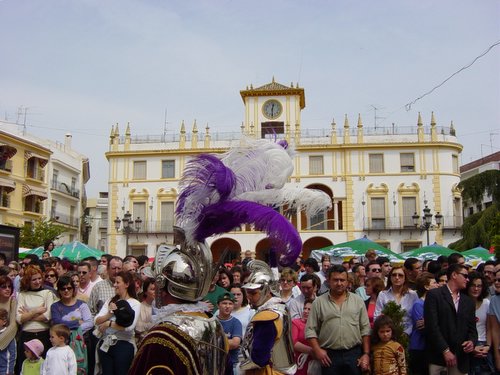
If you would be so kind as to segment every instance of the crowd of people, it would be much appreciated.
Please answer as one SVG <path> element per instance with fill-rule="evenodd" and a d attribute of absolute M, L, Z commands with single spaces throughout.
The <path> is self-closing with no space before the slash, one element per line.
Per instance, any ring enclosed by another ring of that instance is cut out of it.
<path fill-rule="evenodd" d="M 244 260 L 220 267 L 213 277 L 201 304 L 205 314 L 216 317 L 223 327 L 229 352 L 225 374 L 256 373 L 254 368 L 246 368 L 250 349 L 244 347 L 245 334 L 250 330 L 256 338 L 260 333 L 265 339 L 252 348 L 252 364 L 260 368 L 273 367 L 273 341 L 267 337 L 273 332 L 279 333 L 269 315 L 260 312 L 261 306 L 269 301 L 287 307 L 279 313 L 289 317 L 291 341 L 295 355 L 287 373 L 306 374 L 353 374 L 368 373 L 388 375 L 405 374 L 441 374 L 446 371 L 451 374 L 492 374 L 500 368 L 499 338 L 500 334 L 500 264 L 489 260 L 473 270 L 459 253 L 423 263 L 411 257 L 403 264 L 391 264 L 386 257 L 353 258 L 341 264 L 332 265 L 329 257 L 325 256 L 319 263 L 314 259 L 298 260 L 294 267 L 271 269 L 278 286 L 263 297 L 260 284 L 252 283 L 249 267 L 253 254 L 247 250 Z M 30 254 L 19 263 L 0 259 L 0 310 L 0 374 L 126 374 L 131 367 L 138 346 L 153 326 L 156 312 L 156 284 L 152 274 L 145 271 L 150 264 L 146 256 L 121 258 L 105 254 L 101 259 L 87 258 L 75 264 L 49 255 L 42 258 Z M 400 306 L 404 315 L 402 321 L 402 335 L 397 336 L 398 328 L 384 309 L 390 301 Z"/>

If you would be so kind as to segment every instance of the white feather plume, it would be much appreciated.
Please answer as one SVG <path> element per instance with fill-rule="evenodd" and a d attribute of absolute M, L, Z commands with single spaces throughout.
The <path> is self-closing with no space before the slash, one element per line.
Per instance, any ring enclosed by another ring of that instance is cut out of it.
<path fill-rule="evenodd" d="M 288 209 L 295 210 L 298 212 L 303 211 L 309 216 L 313 216 L 324 210 L 329 210 L 332 206 L 331 198 L 324 192 L 319 190 L 304 188 L 285 187 L 281 189 L 269 189 L 262 191 L 246 192 L 239 195 L 234 198 L 236 200 L 247 200 L 266 205 L 283 206 L 287 205 Z"/>
<path fill-rule="evenodd" d="M 283 187 L 293 172 L 293 161 L 290 150 L 284 149 L 281 145 L 264 140 L 258 140 L 242 139 L 240 146 L 230 150 L 221 156 L 221 161 L 235 173 L 237 181 L 233 194 L 234 197 L 245 192 L 258 191 L 269 189 L 279 189 Z"/>

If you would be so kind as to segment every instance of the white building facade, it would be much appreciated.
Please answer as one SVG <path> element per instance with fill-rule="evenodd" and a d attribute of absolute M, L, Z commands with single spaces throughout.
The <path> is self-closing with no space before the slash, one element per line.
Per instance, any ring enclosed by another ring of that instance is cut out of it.
<path fill-rule="evenodd" d="M 305 107 L 305 90 L 294 84 L 287 86 L 278 83 L 274 80 L 270 83 L 257 88 L 248 87 L 240 92 L 244 105 L 244 119 L 240 127 L 232 133 L 215 133 L 207 126 L 201 132 L 195 120 L 188 130 L 183 122 L 177 135 L 133 137 L 130 125 L 126 126 L 125 135 L 120 135 L 118 124 L 111 130 L 109 151 L 106 155 L 109 162 L 109 181 L 108 246 L 111 253 L 123 256 L 129 253 L 153 256 L 158 245 L 162 243 L 172 243 L 175 202 L 178 192 L 178 182 L 186 162 L 194 155 L 201 153 L 220 153 L 237 143 L 242 136 L 254 138 L 285 139 L 296 149 L 295 169 L 289 183 L 295 186 L 322 189 L 332 198 L 333 209 L 310 218 L 302 214 L 293 215 L 290 219 L 302 236 L 304 257 L 312 250 L 366 236 L 398 253 L 427 244 L 427 232 L 415 226 L 414 219 L 417 214 L 422 221 L 425 206 L 443 219 L 438 227 L 434 219 L 428 233 L 430 243 L 436 242 L 445 246 L 459 238 L 462 216 L 460 191 L 457 187 L 460 180 L 458 161 L 462 147 L 457 141 L 452 123 L 450 127 L 439 127 L 432 113 L 429 125 L 425 126 L 419 114 L 414 126 L 365 128 L 359 115 L 355 126 L 351 126 L 347 115 L 340 127 L 334 122 L 325 129 L 308 129 L 301 123 L 301 112 Z M 208 240 L 215 258 L 226 248 L 231 249 L 231 258 L 248 249 L 256 252 L 258 258 L 264 259 L 269 246 L 264 234 L 253 231 L 251 226 L 245 226 L 230 233 Z M 127 211 L 130 215 L 128 230 L 124 230 L 122 218 L 128 218 Z M 114 224 L 120 225 L 117 231 Z"/>

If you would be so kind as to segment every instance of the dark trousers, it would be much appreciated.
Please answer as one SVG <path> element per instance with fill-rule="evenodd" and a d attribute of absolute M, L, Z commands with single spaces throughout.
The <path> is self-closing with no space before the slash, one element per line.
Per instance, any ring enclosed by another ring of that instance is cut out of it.
<path fill-rule="evenodd" d="M 88 370 L 88 374 L 92 375 L 94 374 L 95 360 L 95 353 L 97 344 L 100 340 L 90 331 L 86 332 L 84 336 L 85 343 L 87 347 L 87 354 Z"/>
<path fill-rule="evenodd" d="M 330 367 L 322 367 L 322 375 L 360 375 L 362 370 L 358 367 L 357 363 L 362 354 L 362 346 L 357 346 L 350 349 L 344 350 L 335 350 L 327 349 L 328 355 L 332 363 Z"/>
<path fill-rule="evenodd" d="M 127 374 L 132 362 L 134 355 L 134 347 L 131 343 L 122 340 L 118 340 L 115 345 L 110 346 L 108 351 L 104 352 L 99 349 L 98 353 L 102 369 L 102 375 L 123 375 Z"/>
<path fill-rule="evenodd" d="M 413 375 L 429 375 L 429 364 L 424 350 L 409 350 L 409 366 Z"/>

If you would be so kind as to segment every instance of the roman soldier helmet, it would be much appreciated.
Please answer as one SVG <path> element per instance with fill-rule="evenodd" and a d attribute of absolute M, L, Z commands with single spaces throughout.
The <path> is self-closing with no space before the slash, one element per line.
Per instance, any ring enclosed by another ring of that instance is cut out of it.
<path fill-rule="evenodd" d="M 253 260 L 248 264 L 248 268 L 251 273 L 248 279 L 248 282 L 243 285 L 242 288 L 254 290 L 255 289 L 259 289 L 262 291 L 261 296 L 258 302 L 257 301 L 257 306 L 261 306 L 265 302 L 268 297 L 269 292 L 274 296 L 279 296 L 279 290 L 278 283 L 270 267 L 264 262 L 260 260 Z"/>
<path fill-rule="evenodd" d="M 158 291 L 166 287 L 167 291 L 173 296 L 179 299 L 192 302 L 200 301 L 208 292 L 211 281 L 214 275 L 214 268 L 212 264 L 212 255 L 207 245 L 203 242 L 199 242 L 193 245 L 187 245 L 185 238 L 183 229 L 178 227 L 174 227 L 175 240 L 176 246 L 161 245 L 158 249 L 155 259 L 151 266 L 143 271 L 146 275 L 155 279 Z M 156 307 L 162 307 L 162 302 L 160 296 L 161 293 L 157 293 L 157 303 Z"/>

